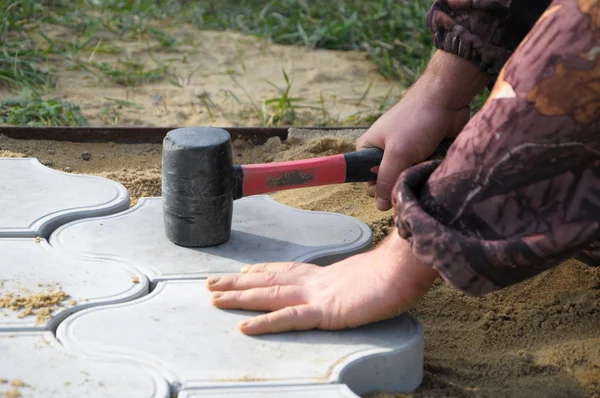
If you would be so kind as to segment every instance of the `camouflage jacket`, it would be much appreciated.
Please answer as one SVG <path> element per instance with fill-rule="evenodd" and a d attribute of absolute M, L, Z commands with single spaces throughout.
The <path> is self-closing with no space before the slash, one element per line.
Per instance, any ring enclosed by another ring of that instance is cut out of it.
<path fill-rule="evenodd" d="M 600 259 L 600 174 L 600 0 L 558 0 L 552 1 L 496 0 L 436 0 L 428 13 L 428 22 L 437 47 L 472 61 L 495 82 L 489 100 L 460 133 L 443 161 L 430 161 L 415 166 L 402 173 L 394 190 L 395 221 L 401 236 L 409 241 L 416 256 L 439 271 L 444 278 L 467 294 L 479 296 L 528 279 L 574 256 L 594 262 Z"/>

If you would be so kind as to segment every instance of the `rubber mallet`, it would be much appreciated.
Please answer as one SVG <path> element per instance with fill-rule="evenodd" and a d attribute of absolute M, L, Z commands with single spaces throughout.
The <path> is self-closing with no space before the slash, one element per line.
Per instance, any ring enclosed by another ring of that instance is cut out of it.
<path fill-rule="evenodd" d="M 234 200 L 249 196 L 284 190 L 344 183 L 376 181 L 378 168 L 383 156 L 383 151 L 377 148 L 343 154 L 303 160 L 247 165 L 234 165 L 232 159 L 231 136 L 226 130 L 212 127 L 190 127 L 176 129 L 169 132 L 163 142 L 162 165 L 162 191 L 164 224 L 167 238 L 177 245 L 188 247 L 208 247 L 222 244 L 230 240 Z"/>

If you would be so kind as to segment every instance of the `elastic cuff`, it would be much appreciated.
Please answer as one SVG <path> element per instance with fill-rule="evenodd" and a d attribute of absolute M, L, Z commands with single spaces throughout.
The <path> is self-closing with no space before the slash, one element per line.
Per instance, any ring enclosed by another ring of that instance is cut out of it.
<path fill-rule="evenodd" d="M 578 221 L 554 226 L 554 230 L 526 236 L 498 236 L 492 240 L 485 237 L 495 234 L 481 225 L 475 229 L 466 212 L 459 219 L 455 220 L 456 209 L 445 209 L 429 195 L 431 181 L 430 177 L 439 165 L 441 161 L 433 161 L 415 166 L 405 171 L 400 177 L 394 191 L 393 204 L 396 211 L 395 220 L 400 236 L 408 241 L 416 257 L 436 270 L 450 283 L 465 293 L 474 296 L 480 296 L 519 283 L 551 268 L 571 258 L 587 248 L 588 255 L 599 247 L 590 244 L 597 238 L 597 224 L 593 221 Z M 456 189 L 449 180 L 445 179 L 446 189 L 452 191 Z M 560 232 L 558 241 L 556 231 Z"/>
<path fill-rule="evenodd" d="M 457 20 L 441 9 L 438 5 L 434 4 L 427 13 L 427 24 L 433 36 L 434 46 L 440 50 L 452 53 L 470 61 L 484 74 L 491 80 L 490 87 L 494 84 L 501 70 L 514 51 L 511 51 L 494 45 L 488 41 L 484 41 L 481 36 L 471 32 Z M 476 13 L 481 17 L 478 22 L 483 26 L 489 27 L 489 32 L 485 35 L 490 39 L 495 36 L 494 32 L 498 25 L 498 21 L 490 19 L 483 11 L 472 10 L 471 15 Z"/>
<path fill-rule="evenodd" d="M 464 254 L 468 247 L 476 247 L 482 241 L 462 235 L 458 232 L 446 227 L 435 219 L 422 208 L 419 201 L 418 192 L 442 161 L 429 161 L 415 166 L 405 171 L 400 177 L 394 191 L 393 202 L 395 210 L 395 220 L 400 236 L 409 242 L 414 254 L 424 263 L 429 265 L 439 272 L 444 279 L 465 293 L 472 296 L 481 296 L 501 288 L 471 267 Z"/>

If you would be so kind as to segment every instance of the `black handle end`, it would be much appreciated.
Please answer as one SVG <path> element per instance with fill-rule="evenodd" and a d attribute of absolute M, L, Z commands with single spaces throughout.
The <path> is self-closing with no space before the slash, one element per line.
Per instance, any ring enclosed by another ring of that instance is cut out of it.
<path fill-rule="evenodd" d="M 378 148 L 373 148 L 345 154 L 344 155 L 346 162 L 346 178 L 345 182 L 368 182 L 377 180 L 377 173 L 372 171 L 373 168 L 380 166 L 383 156 L 384 151 Z"/>
<path fill-rule="evenodd" d="M 380 166 L 383 157 L 384 151 L 378 148 L 371 148 L 365 150 L 344 154 L 347 170 L 345 182 L 375 182 L 377 179 L 377 173 L 372 171 L 373 168 Z M 425 160 L 431 160 L 436 158 L 445 157 L 454 140 L 452 139 L 444 139 L 436 149 L 433 154 Z"/>

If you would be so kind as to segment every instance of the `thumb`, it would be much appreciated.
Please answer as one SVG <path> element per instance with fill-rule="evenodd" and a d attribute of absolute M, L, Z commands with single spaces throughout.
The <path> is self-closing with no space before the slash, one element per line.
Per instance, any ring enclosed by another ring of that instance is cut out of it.
<path fill-rule="evenodd" d="M 378 145 L 374 144 L 369 141 L 369 134 L 368 136 L 369 130 L 364 134 L 356 141 L 356 151 L 360 151 L 373 148 L 377 148 L 384 149 L 384 145 Z M 363 182 L 363 187 L 368 196 L 372 197 L 376 197 L 376 182 Z"/>
<path fill-rule="evenodd" d="M 388 147 L 383 156 L 381 164 L 379 168 L 376 187 L 376 206 L 381 211 L 386 211 L 392 208 L 391 202 L 392 192 L 399 176 L 405 169 L 409 168 L 412 164 L 410 157 L 403 154 Z"/>

